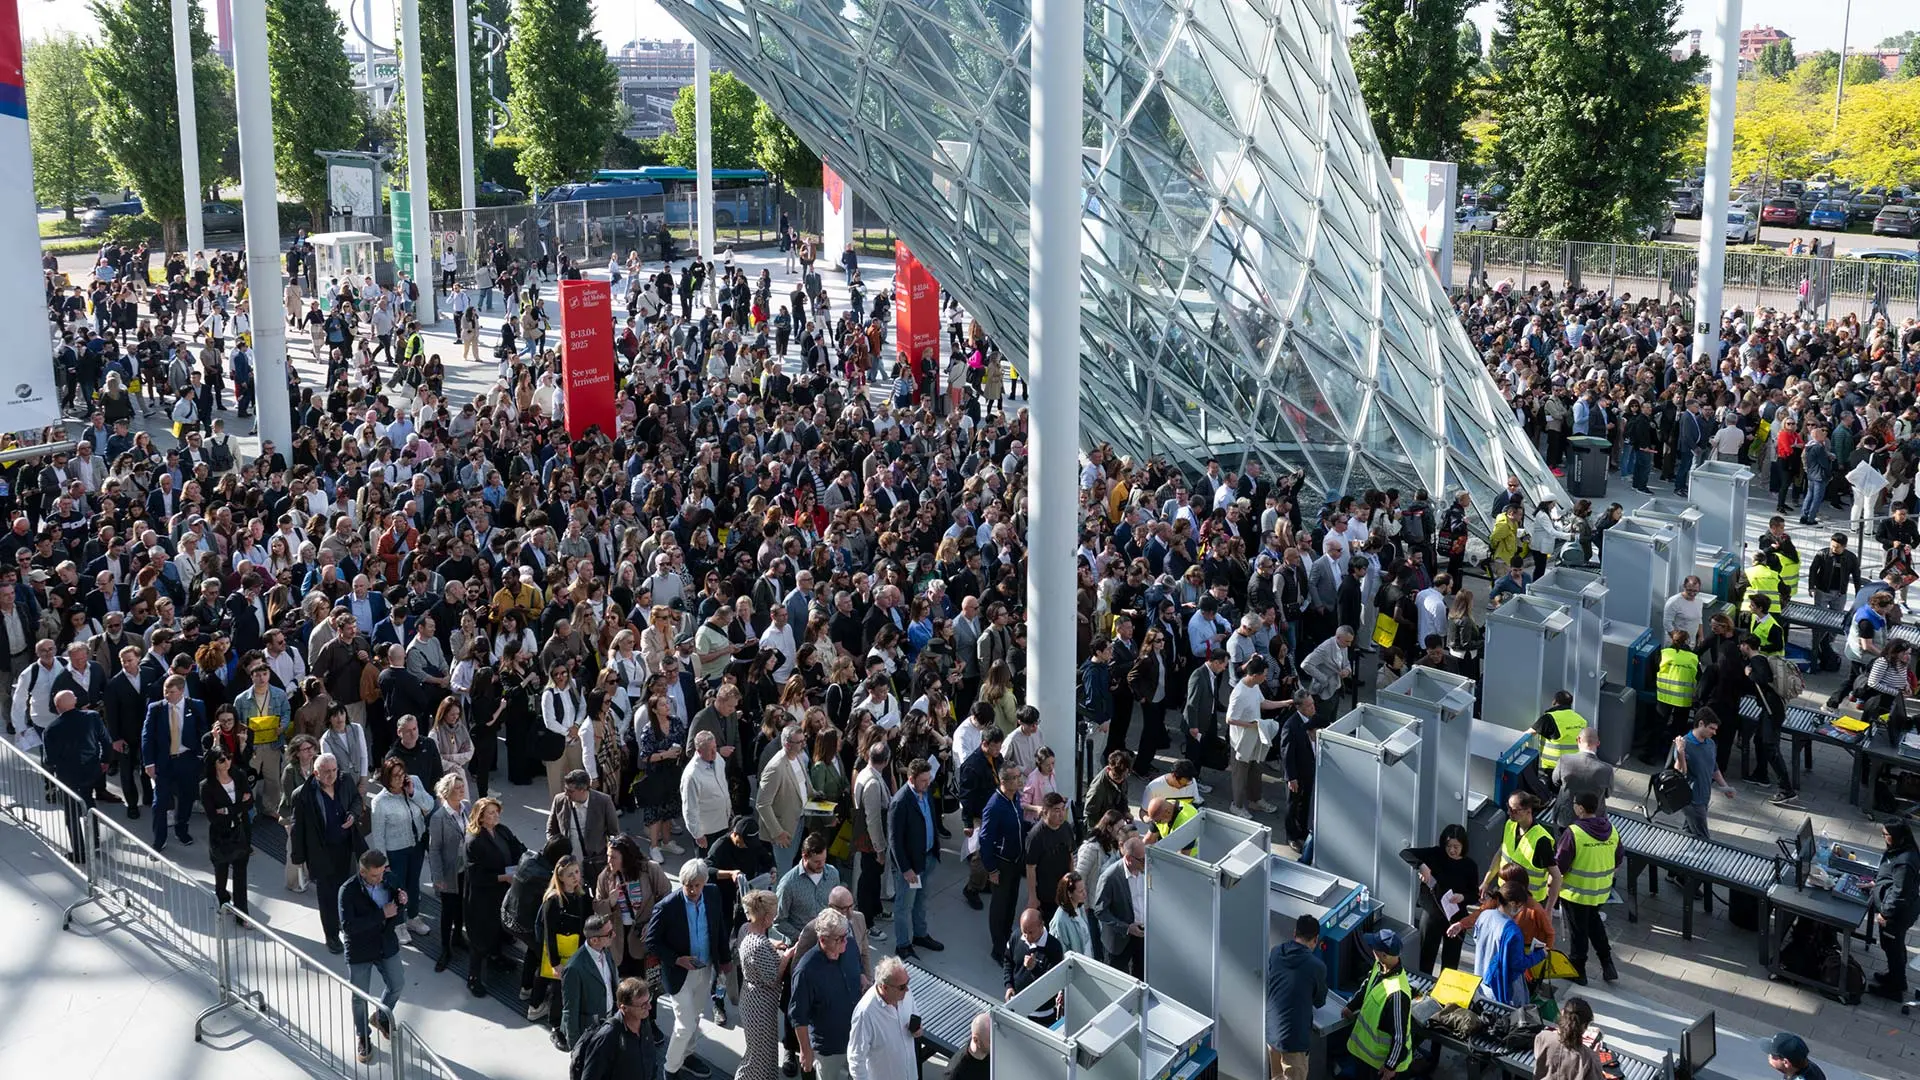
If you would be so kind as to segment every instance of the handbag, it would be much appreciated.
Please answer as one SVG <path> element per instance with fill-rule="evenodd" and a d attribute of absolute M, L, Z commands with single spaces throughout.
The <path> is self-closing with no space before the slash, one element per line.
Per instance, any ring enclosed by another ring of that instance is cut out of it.
<path fill-rule="evenodd" d="M 371 663 L 363 665 L 360 679 L 359 692 L 360 702 L 369 704 L 380 701 L 382 696 L 378 681 L 379 670 Z"/>
<path fill-rule="evenodd" d="M 548 979 L 558 979 L 557 971 L 564 968 L 568 960 L 577 952 L 582 940 L 579 934 L 554 934 L 555 947 L 559 954 L 559 964 L 557 968 L 550 962 L 551 958 L 547 955 L 545 950 L 541 949 L 540 977 Z"/>
<path fill-rule="evenodd" d="M 1372 641 L 1377 645 L 1383 648 L 1391 647 L 1397 637 L 1399 626 L 1398 620 L 1389 614 L 1382 612 L 1376 614 L 1372 634 Z"/>

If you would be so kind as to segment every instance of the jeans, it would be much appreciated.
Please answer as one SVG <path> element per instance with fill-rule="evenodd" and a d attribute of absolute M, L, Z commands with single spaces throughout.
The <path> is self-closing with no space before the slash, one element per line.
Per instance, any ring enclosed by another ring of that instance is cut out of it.
<path fill-rule="evenodd" d="M 1828 478 L 1815 478 L 1809 475 L 1805 494 L 1800 513 L 1800 520 L 1804 523 L 1810 523 L 1815 520 L 1824 500 L 1829 482 Z"/>
<path fill-rule="evenodd" d="M 885 871 L 875 853 L 859 852 L 857 857 L 858 869 L 855 888 L 856 900 L 856 909 L 866 916 L 869 926 L 875 925 L 882 910 L 882 884 Z"/>
<path fill-rule="evenodd" d="M 919 872 L 919 887 L 910 887 L 903 872 L 895 870 L 895 895 L 893 921 L 897 950 L 911 947 L 914 938 L 929 936 L 926 907 L 926 896 L 930 889 L 932 864 L 930 859 L 925 870 Z"/>
<path fill-rule="evenodd" d="M 774 875 L 776 880 L 794 865 L 802 839 L 800 831 L 796 828 L 786 845 L 782 846 L 773 843 L 778 837 L 768 837 L 775 864 Z"/>
<path fill-rule="evenodd" d="M 1652 453 L 1643 449 L 1636 451 L 1635 458 L 1631 472 L 1631 486 L 1639 491 L 1647 488 L 1649 482 L 1652 463 Z"/>
<path fill-rule="evenodd" d="M 406 903 L 402 905 L 401 915 L 403 919 L 410 920 L 418 916 L 420 894 L 419 885 L 425 850 L 424 845 L 416 845 L 410 848 L 396 849 L 388 852 L 390 871 L 407 895 Z"/>
<path fill-rule="evenodd" d="M 378 970 L 385 989 L 380 1001 L 382 1015 L 391 1020 L 393 1009 L 399 1000 L 404 983 L 404 972 L 400 956 L 396 953 L 377 961 L 349 964 L 349 980 L 359 991 L 370 992 L 373 971 Z M 364 999 L 356 995 L 352 1003 L 352 1012 L 357 1038 L 363 1042 L 369 1038 L 367 1007 Z"/>

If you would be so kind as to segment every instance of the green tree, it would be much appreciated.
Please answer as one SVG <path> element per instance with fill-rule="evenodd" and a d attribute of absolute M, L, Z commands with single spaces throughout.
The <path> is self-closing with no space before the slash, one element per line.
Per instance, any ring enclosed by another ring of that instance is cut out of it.
<path fill-rule="evenodd" d="M 513 89 L 509 101 L 514 131 L 526 139 L 527 146 L 518 159 L 519 170 L 533 183 L 544 189 L 588 175 L 598 165 L 617 122 L 618 78 L 593 27 L 593 9 L 588 0 L 517 0 L 512 15 L 512 35 L 505 57 Z"/>
<path fill-rule="evenodd" d="M 1799 58 L 1793 73 L 1793 79 L 1796 86 L 1803 93 L 1831 92 L 1840 66 L 1840 56 L 1832 50 L 1822 50 Z"/>
<path fill-rule="evenodd" d="M 272 100 L 276 171 L 281 189 L 306 207 L 316 228 L 325 221 L 328 191 L 326 163 L 316 151 L 351 149 L 360 137 L 360 111 L 352 107 L 354 76 L 343 46 L 345 29 L 327 0 L 273 0 L 267 7 L 269 74 Z"/>
<path fill-rule="evenodd" d="M 73 33 L 51 35 L 26 46 L 24 58 L 25 87 L 36 196 L 41 203 L 61 206 L 68 220 L 75 219 L 75 206 L 86 193 L 109 183 L 112 171 L 102 155 L 92 127 L 98 99 L 86 76 L 92 45 Z"/>
<path fill-rule="evenodd" d="M 1886 50 L 1912 50 L 1916 42 L 1916 38 L 1920 38 L 1920 31 L 1909 30 L 1882 39 L 1875 48 Z"/>
<path fill-rule="evenodd" d="M 1855 55 L 1847 58 L 1845 66 L 1846 84 L 1850 87 L 1877 82 L 1885 78 L 1885 71 L 1877 56 Z"/>
<path fill-rule="evenodd" d="M 1489 97 L 1500 138 L 1495 170 L 1506 179 L 1511 197 L 1504 216 L 1513 232 L 1559 239 L 1624 240 L 1661 212 L 1668 177 L 1679 171 L 1688 135 L 1703 121 L 1692 86 L 1705 61 L 1698 56 L 1674 60 L 1680 0 L 1616 0 L 1604 6 L 1577 0 L 1505 0 L 1515 28 L 1506 73 L 1496 75 Z"/>
<path fill-rule="evenodd" d="M 709 85 L 714 168 L 750 168 L 756 164 L 756 134 L 754 120 L 758 99 L 754 92 L 730 72 L 715 72 Z M 691 169 L 697 166 L 696 109 L 693 86 L 681 87 L 673 105 L 674 131 L 661 135 L 659 141 L 669 164 Z"/>
<path fill-rule="evenodd" d="M 818 155 L 778 117 L 764 100 L 757 100 L 752 121 L 755 139 L 755 162 L 788 189 L 817 187 L 821 183 L 822 164 Z"/>
<path fill-rule="evenodd" d="M 1461 49 L 1460 27 L 1473 0 L 1429 0 L 1411 7 L 1403 0 L 1361 0 L 1351 51 L 1356 77 L 1384 155 L 1459 161 L 1468 155 L 1462 127 L 1474 110 L 1468 83 L 1472 60 Z"/>
<path fill-rule="evenodd" d="M 1787 78 L 1797 64 L 1790 38 L 1767 43 L 1760 52 L 1755 66 L 1758 73 L 1768 78 L 1779 80 Z"/>
<path fill-rule="evenodd" d="M 461 205 L 461 187 L 459 171 L 457 77 L 455 61 L 451 0 L 420 0 L 420 15 L 425 139 L 430 200 L 433 207 L 450 208 Z M 481 48 L 476 43 L 468 49 L 476 168 L 487 141 L 486 125 L 487 109 L 486 75 Z M 400 119 L 402 137 L 394 145 L 402 148 L 400 169 L 405 169 L 404 85 L 395 100 L 394 110 Z M 471 19 L 491 19 L 486 2 L 474 0 L 469 5 Z"/>
<path fill-rule="evenodd" d="M 1920 49 L 1910 48 L 1904 54 L 1896 71 L 1896 77 L 1903 80 L 1910 79 L 1920 76 Z"/>
<path fill-rule="evenodd" d="M 180 140 L 169 0 L 93 0 L 90 7 L 102 33 L 87 72 L 99 103 L 93 125 L 101 147 L 125 183 L 139 194 L 147 213 L 162 224 L 170 247 L 178 240 L 185 205 L 179 155 Z M 216 163 L 224 147 L 234 138 L 231 110 L 220 109 L 221 91 L 230 103 L 233 93 L 223 65 L 213 54 L 200 5 L 189 6 L 189 35 L 194 64 L 194 91 L 199 157 L 204 164 Z M 190 194 L 197 205 L 202 192 Z"/>

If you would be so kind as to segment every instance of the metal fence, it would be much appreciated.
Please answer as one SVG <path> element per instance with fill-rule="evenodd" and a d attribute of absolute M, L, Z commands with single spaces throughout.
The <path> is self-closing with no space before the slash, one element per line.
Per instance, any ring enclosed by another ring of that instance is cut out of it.
<path fill-rule="evenodd" d="M 405 1024 L 395 1019 L 384 1049 L 365 1065 L 357 1061 L 353 1006 L 357 999 L 370 1013 L 379 1010 L 379 1002 L 305 954 L 287 940 L 229 906 L 220 905 L 210 888 L 84 801 L 13 744 L 0 739 L 0 817 L 16 823 L 50 849 L 85 884 L 85 895 L 66 910 L 63 928 L 69 925 L 76 909 L 91 903 L 120 918 L 128 931 L 206 979 L 220 997 L 196 1019 L 193 1036 L 199 1042 L 209 1017 L 237 1008 L 272 1028 L 288 1043 L 318 1062 L 318 1072 L 351 1080 L 455 1080 L 455 1073 Z"/>
<path fill-rule="evenodd" d="M 1691 247 L 1669 244 L 1611 244 L 1478 234 L 1457 235 L 1454 246 L 1454 281 L 1467 282 L 1477 265 L 1490 281 L 1512 277 L 1523 291 L 1529 283 L 1543 281 L 1597 288 L 1690 303 L 1698 273 L 1698 252 Z M 1794 310 L 1804 307 L 1823 318 L 1853 313 L 1867 315 L 1878 307 L 1893 319 L 1920 313 L 1920 264 L 1887 260 L 1799 256 L 1770 252 L 1732 251 L 1725 256 L 1723 304 Z"/>
<path fill-rule="evenodd" d="M 693 195 L 664 195 L 432 211 L 432 264 L 437 268 L 445 251 L 453 250 L 459 262 L 459 274 L 464 280 L 471 274 L 475 253 L 485 254 L 498 242 L 514 257 L 529 263 L 565 254 L 583 268 L 603 265 L 610 256 L 623 262 L 635 251 L 646 261 L 662 260 L 661 227 L 665 223 L 674 258 L 685 258 L 696 242 L 692 224 L 697 218 Z M 725 192 L 728 204 L 743 200 L 741 215 L 722 205 L 716 212 L 716 243 L 723 247 L 776 242 L 777 225 L 778 210 L 768 211 L 777 196 L 764 187 Z"/>

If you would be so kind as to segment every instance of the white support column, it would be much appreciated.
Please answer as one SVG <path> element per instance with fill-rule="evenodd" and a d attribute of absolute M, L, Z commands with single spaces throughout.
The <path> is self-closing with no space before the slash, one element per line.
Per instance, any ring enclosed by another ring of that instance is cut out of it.
<path fill-rule="evenodd" d="M 696 43 L 695 68 L 696 138 L 697 146 L 697 246 L 702 260 L 714 260 L 716 248 L 715 236 L 710 85 L 710 57 L 705 45 Z"/>
<path fill-rule="evenodd" d="M 176 69 L 176 92 L 179 117 L 180 145 L 186 244 L 188 254 L 204 250 L 202 192 L 200 180 L 190 24 L 190 11 L 193 0 L 172 0 L 171 8 L 174 64 Z"/>
<path fill-rule="evenodd" d="M 1705 169 L 1696 290 L 1694 360 L 1711 365 L 1717 363 L 1719 354 L 1718 338 L 1722 307 L 1727 218 L 1731 205 L 1730 176 L 1737 85 L 1741 0 L 1719 0 L 1709 55 L 1712 63 L 1707 127 Z"/>
<path fill-rule="evenodd" d="M 477 264 L 482 254 L 475 250 L 475 220 L 471 210 L 477 205 L 474 154 L 474 125 L 471 84 L 471 47 L 472 29 L 467 0 L 453 0 L 453 26 L 456 79 L 460 205 L 463 211 L 462 226 L 466 254 L 471 263 Z"/>
<path fill-rule="evenodd" d="M 432 228 L 426 154 L 420 35 L 419 0 L 401 0 L 401 26 L 408 180 L 414 249 L 413 267 L 397 268 L 409 271 L 420 293 L 414 314 L 424 328 L 437 322 L 435 298 L 437 274 L 432 251 Z"/>
<path fill-rule="evenodd" d="M 287 380 L 286 317 L 283 301 L 275 163 L 268 58 L 266 0 L 232 0 L 233 56 L 241 177 L 249 314 L 252 324 L 257 426 L 263 441 L 273 441 L 277 452 L 287 453 L 292 445 L 292 417 Z"/>
<path fill-rule="evenodd" d="M 1036 0 L 1033 9 L 1030 111 L 1030 198 L 1028 371 L 1031 407 L 1027 638 L 1029 650 L 1027 700 L 1040 711 L 1043 740 L 1056 749 L 1060 789 L 1078 792 L 1076 741 L 1076 574 L 1073 568 L 1079 517 L 1078 469 L 1080 364 L 1084 28 L 1084 0 Z"/>

